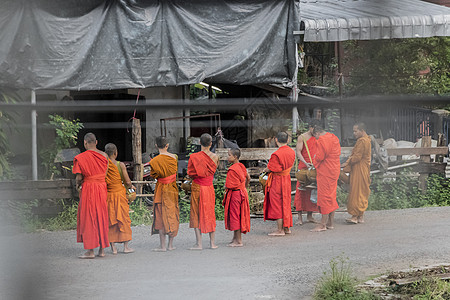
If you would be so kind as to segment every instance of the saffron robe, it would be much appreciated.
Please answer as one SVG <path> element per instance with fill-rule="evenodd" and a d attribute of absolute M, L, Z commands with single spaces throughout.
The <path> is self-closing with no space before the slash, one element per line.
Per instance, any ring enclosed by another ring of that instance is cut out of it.
<path fill-rule="evenodd" d="M 178 159 L 165 154 L 160 154 L 151 160 L 150 164 L 151 170 L 150 177 L 157 179 L 154 198 L 154 209 L 156 210 L 159 204 L 161 207 L 161 218 L 159 221 L 158 218 L 159 214 L 154 213 L 154 221 L 152 227 L 152 234 L 157 232 L 162 229 L 170 236 L 174 238 L 177 234 L 179 229 L 179 208 L 178 197 L 179 193 L 176 181 L 176 176 L 178 168 Z"/>
<path fill-rule="evenodd" d="M 109 247 L 108 232 L 108 227 L 109 223 L 108 219 L 107 200 L 107 187 L 105 179 L 108 166 L 108 159 L 99 152 L 88 150 L 74 157 L 73 174 L 83 174 L 83 180 L 77 216 L 77 242 L 83 243 L 85 249 L 93 249 L 100 246 L 104 248 Z"/>
<path fill-rule="evenodd" d="M 245 186 L 247 175 L 247 171 L 245 167 L 242 163 L 234 163 L 228 170 L 225 185 L 226 190 L 223 201 L 224 210 L 225 228 L 232 231 L 239 230 L 244 234 L 250 231 L 250 213 L 248 192 Z"/>
<path fill-rule="evenodd" d="M 357 140 L 356 144 L 353 149 L 351 155 L 347 161 L 347 165 L 343 170 L 350 173 L 350 191 L 348 197 L 347 207 L 348 213 L 354 216 L 360 216 L 364 213 L 368 206 L 368 200 L 370 193 L 370 173 L 371 151 L 371 138 L 366 134 Z"/>
<path fill-rule="evenodd" d="M 107 190 L 108 192 L 107 197 L 107 201 L 109 220 L 109 232 L 108 236 L 109 242 L 118 243 L 132 240 L 131 221 L 129 214 L 129 207 L 128 200 L 126 196 L 126 189 L 123 184 L 118 165 L 109 160 L 108 168 L 106 178 Z"/>
<path fill-rule="evenodd" d="M 317 183 L 317 191 L 318 197 L 317 205 L 321 214 L 329 214 L 339 208 L 336 198 L 337 184 L 340 172 L 340 157 L 341 149 L 339 139 L 333 134 L 327 132 L 325 135 L 319 137 L 317 144 L 317 151 L 315 156 L 313 159 L 313 163 L 317 171 L 317 175 L 316 179 Z"/>
<path fill-rule="evenodd" d="M 216 227 L 215 210 L 215 193 L 213 184 L 214 174 L 217 168 L 216 163 L 203 151 L 191 154 L 188 163 L 188 174 L 193 180 L 191 187 L 190 225 L 190 228 L 199 228 L 202 233 L 207 233 L 214 232 Z"/>
<path fill-rule="evenodd" d="M 305 211 L 310 212 L 319 211 L 316 203 L 311 202 L 310 198 L 311 196 L 311 189 L 299 190 L 300 182 L 297 181 L 294 203 L 297 211 Z M 316 153 L 317 145 L 317 139 L 314 137 L 310 137 L 306 142 L 312 159 Z M 307 163 L 312 163 L 307 151 L 306 146 L 303 140 L 304 144 L 301 153 L 303 157 Z M 301 160 L 298 166 L 298 170 L 307 169 L 307 167 Z"/>
<path fill-rule="evenodd" d="M 283 219 L 283 227 L 292 227 L 293 225 L 292 219 L 291 198 L 291 183 L 290 172 L 295 160 L 295 151 L 286 145 L 281 147 L 272 154 L 267 167 L 271 171 L 268 176 L 265 189 L 264 210 L 264 220 L 272 220 Z"/>

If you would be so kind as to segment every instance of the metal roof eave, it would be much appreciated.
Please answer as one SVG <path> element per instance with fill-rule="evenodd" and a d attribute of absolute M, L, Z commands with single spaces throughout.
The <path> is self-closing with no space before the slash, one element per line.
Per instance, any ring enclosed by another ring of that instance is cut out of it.
<path fill-rule="evenodd" d="M 368 40 L 402 38 L 419 38 L 437 36 L 450 36 L 450 8 L 418 0 L 380 0 L 376 1 L 360 0 L 349 1 L 341 0 L 302 0 L 300 4 L 300 16 L 301 26 L 304 31 L 304 41 L 313 42 L 356 40 Z"/>

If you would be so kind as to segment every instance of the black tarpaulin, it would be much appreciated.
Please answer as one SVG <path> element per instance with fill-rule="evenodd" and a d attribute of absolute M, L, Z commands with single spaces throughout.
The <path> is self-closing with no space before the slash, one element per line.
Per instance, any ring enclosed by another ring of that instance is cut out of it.
<path fill-rule="evenodd" d="M 130 0 L 112 0 L 108 1 L 88 0 L 2 0 L 0 4 L 0 85 L 16 88 L 86 90 L 134 88 L 191 84 L 203 81 L 217 83 L 238 84 L 281 83 L 291 81 L 296 70 L 294 30 L 298 30 L 298 2 L 293 0 L 278 1 L 268 0 L 227 0 L 217 1 L 195 0 L 191 1 L 173 0 L 156 1 Z"/>

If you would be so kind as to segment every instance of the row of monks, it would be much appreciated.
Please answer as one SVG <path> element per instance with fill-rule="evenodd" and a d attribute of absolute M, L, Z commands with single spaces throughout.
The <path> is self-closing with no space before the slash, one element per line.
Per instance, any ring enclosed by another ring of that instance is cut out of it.
<path fill-rule="evenodd" d="M 276 221 L 276 229 L 268 234 L 272 236 L 282 236 L 290 233 L 293 222 L 291 203 L 291 184 L 290 171 L 294 164 L 296 153 L 299 160 L 298 169 L 314 167 L 317 171 L 317 201 L 311 201 L 311 189 L 297 184 L 295 199 L 295 206 L 300 215 L 297 224 L 302 224 L 302 212 L 307 212 L 307 221 L 316 222 L 312 217 L 312 212 L 318 211 L 322 215 L 322 219 L 312 231 L 317 232 L 333 228 L 334 213 L 338 207 L 336 199 L 336 190 L 341 167 L 350 174 L 350 190 L 347 209 L 352 216 L 346 221 L 352 224 L 363 223 L 369 194 L 370 176 L 370 139 L 365 132 L 365 126 L 361 123 L 354 126 L 353 131 L 357 142 L 349 159 L 341 166 L 339 139 L 331 133 L 324 131 L 320 124 L 312 121 L 307 132 L 299 136 L 295 152 L 287 145 L 288 135 L 284 132 L 278 133 L 275 139 L 278 149 L 271 156 L 267 166 L 264 171 L 269 175 L 265 186 L 264 219 Z M 133 252 L 128 243 L 132 238 L 128 201 L 126 192 L 126 188 L 134 188 L 127 174 L 125 165 L 117 160 L 117 147 L 113 144 L 107 144 L 104 152 L 97 149 L 97 141 L 94 134 L 89 133 L 84 136 L 85 151 L 74 158 L 73 172 L 76 176 L 77 187 L 80 192 L 80 201 L 77 219 L 77 242 L 83 243 L 87 252 L 79 257 L 90 259 L 95 257 L 94 248 L 100 248 L 97 255 L 101 257 L 105 255 L 105 248 L 111 246 L 112 254 L 117 254 L 116 243 L 124 243 L 124 254 Z M 213 180 L 219 161 L 218 155 L 210 151 L 212 137 L 208 134 L 203 134 L 200 139 L 201 151 L 191 154 L 188 163 L 188 176 L 192 179 L 189 226 L 194 229 L 196 242 L 190 250 L 202 250 L 202 234 L 209 234 L 210 241 L 209 246 L 213 249 L 217 248 L 215 241 L 216 220 L 215 213 L 215 195 Z M 179 224 L 178 188 L 176 182 L 178 157 L 168 151 L 169 144 L 164 137 L 156 137 L 156 145 L 160 154 L 150 161 L 151 177 L 157 179 L 155 191 L 152 233 L 158 233 L 160 238 L 160 246 L 153 251 L 166 251 L 174 250 L 173 241 L 178 232 Z M 247 189 L 250 179 L 245 167 L 239 160 L 240 149 L 229 149 L 228 154 L 229 167 L 225 185 L 224 208 L 225 228 L 234 232 L 229 247 L 243 247 L 242 235 L 250 231 L 250 216 L 249 201 Z"/>

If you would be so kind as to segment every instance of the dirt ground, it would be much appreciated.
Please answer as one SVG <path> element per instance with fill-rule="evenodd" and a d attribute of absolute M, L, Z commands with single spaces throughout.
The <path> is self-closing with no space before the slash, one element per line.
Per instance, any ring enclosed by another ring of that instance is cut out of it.
<path fill-rule="evenodd" d="M 225 246 L 231 239 L 231 233 L 224 230 L 223 222 L 217 221 L 217 242 L 220 248 L 216 250 L 207 249 L 208 237 L 204 235 L 204 250 L 195 252 L 186 249 L 194 244 L 194 231 L 183 223 L 175 242 L 176 250 L 164 253 L 151 252 L 159 243 L 159 236 L 150 236 L 150 228 L 146 226 L 133 227 L 133 247 L 137 252 L 130 254 L 111 255 L 109 248 L 106 257 L 92 260 L 81 260 L 76 257 L 83 253 L 82 245 L 76 243 L 76 231 L 52 232 L 43 232 L 31 234 L 19 234 L 16 227 L 3 223 L 1 227 L 2 243 L 0 261 L 1 276 L 0 281 L 1 299 L 102 299 L 113 298 L 146 299 L 309 299 L 314 289 L 314 285 L 328 267 L 332 258 L 343 255 L 349 258 L 356 275 L 360 278 L 415 266 L 450 262 L 450 236 L 449 223 L 450 207 L 367 212 L 366 224 L 352 225 L 345 224 L 346 213 L 337 213 L 335 230 L 317 233 L 308 232 L 314 224 L 293 227 L 291 235 L 283 237 L 270 237 L 266 234 L 274 228 L 275 222 L 264 222 L 260 219 L 252 219 L 252 231 L 244 237 L 245 248 L 230 248 Z"/>

